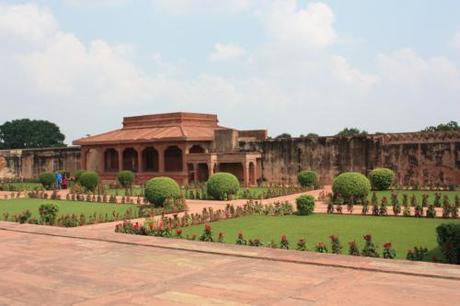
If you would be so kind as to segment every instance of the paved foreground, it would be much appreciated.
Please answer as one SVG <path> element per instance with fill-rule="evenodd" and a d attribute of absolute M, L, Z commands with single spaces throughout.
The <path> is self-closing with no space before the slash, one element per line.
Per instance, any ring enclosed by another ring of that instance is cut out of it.
<path fill-rule="evenodd" d="M 456 305 L 460 299 L 460 267 L 446 265 L 342 256 L 235 246 L 120 234 L 88 228 L 71 229 L 0 222 L 0 305 L 235 305 Z"/>

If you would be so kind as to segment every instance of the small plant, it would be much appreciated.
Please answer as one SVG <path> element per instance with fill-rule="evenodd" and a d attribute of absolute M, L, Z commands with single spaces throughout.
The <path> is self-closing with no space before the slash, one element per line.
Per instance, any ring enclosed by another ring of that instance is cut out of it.
<path fill-rule="evenodd" d="M 381 204 L 379 208 L 379 215 L 382 216 L 386 216 L 387 214 L 387 198 L 384 196 L 383 195 L 381 202 Z"/>
<path fill-rule="evenodd" d="M 321 253 L 328 253 L 328 250 L 325 243 L 321 242 L 318 242 L 315 246 L 315 251 Z"/>
<path fill-rule="evenodd" d="M 362 205 L 362 209 L 361 214 L 363 215 L 367 215 L 369 207 L 368 209 L 368 200 L 366 197 L 363 201 Z"/>
<path fill-rule="evenodd" d="M 349 248 L 348 254 L 354 256 L 360 256 L 360 253 L 357 244 L 355 240 L 348 242 Z"/>
<path fill-rule="evenodd" d="M 431 218 L 435 218 L 436 216 L 436 210 L 433 204 L 430 204 L 427 209 L 426 212 L 426 217 Z M 443 212 L 443 217 L 444 215 L 444 210 Z"/>
<path fill-rule="evenodd" d="M 423 247 L 414 247 L 413 249 L 409 249 L 407 253 L 406 258 L 407 260 L 418 261 L 422 261 L 428 251 L 428 249 Z"/>
<path fill-rule="evenodd" d="M 28 210 L 26 210 L 22 212 L 18 215 L 18 219 L 19 223 L 23 224 L 28 222 L 28 221 L 31 217 L 32 215 L 30 211 Z"/>
<path fill-rule="evenodd" d="M 387 242 L 382 246 L 384 247 L 383 252 L 383 258 L 390 259 L 394 259 L 396 257 L 396 253 L 394 249 L 392 246 L 391 242 Z"/>
<path fill-rule="evenodd" d="M 218 234 L 217 242 L 220 243 L 224 243 L 224 232 L 220 231 Z"/>
<path fill-rule="evenodd" d="M 421 204 L 417 204 L 415 207 L 415 209 L 414 216 L 417 217 L 422 217 L 423 215 L 423 208 Z"/>
<path fill-rule="evenodd" d="M 48 204 L 44 204 L 40 205 L 39 210 L 39 212 L 41 223 L 48 225 L 52 225 L 55 223 L 57 215 L 59 208 L 55 204 L 49 203 Z"/>
<path fill-rule="evenodd" d="M 296 250 L 301 251 L 307 251 L 306 243 L 305 239 L 299 239 L 297 243 Z"/>
<path fill-rule="evenodd" d="M 437 192 L 435 194 L 434 202 L 434 206 L 437 207 L 441 207 L 441 193 Z"/>
<path fill-rule="evenodd" d="M 212 236 L 212 228 L 209 224 L 205 224 L 204 227 L 203 233 L 201 235 L 199 239 L 201 241 L 213 242 L 214 240 Z"/>
<path fill-rule="evenodd" d="M 372 236 L 369 234 L 367 234 L 363 236 L 363 238 L 365 241 L 365 245 L 362 251 L 361 252 L 362 256 L 373 257 L 379 257 L 379 255 L 377 251 L 377 248 L 372 241 Z"/>
<path fill-rule="evenodd" d="M 448 223 L 439 225 L 436 229 L 438 245 L 439 245 L 441 251 L 444 255 L 448 262 L 454 264 L 460 264 L 460 223 Z"/>
<path fill-rule="evenodd" d="M 53 173 L 49 172 L 44 172 L 40 174 L 39 179 L 40 183 L 42 184 L 44 188 L 48 190 L 52 189 L 55 181 L 55 177 Z"/>
<path fill-rule="evenodd" d="M 259 247 L 263 246 L 263 244 L 261 240 L 257 238 L 253 239 L 250 239 L 248 242 L 249 247 L 250 246 Z"/>
<path fill-rule="evenodd" d="M 329 237 L 331 241 L 331 250 L 333 254 L 341 254 L 342 252 L 342 246 L 338 237 L 338 236 L 333 235 L 329 236 Z"/>
<path fill-rule="evenodd" d="M 428 207 L 429 205 L 428 201 L 429 199 L 429 195 L 427 194 L 423 194 L 422 197 L 422 207 Z"/>
<path fill-rule="evenodd" d="M 289 242 L 286 236 L 286 235 L 283 234 L 281 237 L 280 245 L 280 249 L 284 249 L 288 250 L 289 248 Z"/>
<path fill-rule="evenodd" d="M 236 242 L 237 245 L 247 245 L 247 240 L 245 240 L 242 232 L 240 231 L 238 234 L 238 236 Z"/>
<path fill-rule="evenodd" d="M 182 238 L 182 231 L 183 233 L 182 229 L 176 229 L 175 234 L 176 232 L 176 237 L 180 239 Z"/>
<path fill-rule="evenodd" d="M 313 196 L 309 195 L 302 195 L 296 199 L 297 211 L 299 215 L 309 215 L 313 213 L 315 205 L 315 200 Z"/>
<path fill-rule="evenodd" d="M 317 172 L 304 170 L 304 171 L 299 172 L 298 176 L 298 180 L 299 184 L 303 187 L 315 187 L 318 183 L 318 174 L 316 173 Z"/>
<path fill-rule="evenodd" d="M 446 194 L 443 199 L 442 210 L 442 217 L 444 218 L 448 218 L 451 213 L 451 207 L 450 203 L 449 198 Z"/>

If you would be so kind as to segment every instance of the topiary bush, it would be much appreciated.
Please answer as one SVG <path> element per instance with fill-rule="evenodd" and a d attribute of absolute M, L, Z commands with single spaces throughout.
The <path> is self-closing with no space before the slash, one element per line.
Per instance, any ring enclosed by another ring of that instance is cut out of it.
<path fill-rule="evenodd" d="M 75 181 L 78 182 L 79 182 L 81 175 L 86 171 L 82 170 L 78 170 L 76 171 L 74 177 L 75 175 Z"/>
<path fill-rule="evenodd" d="M 388 190 L 390 186 L 391 186 L 394 179 L 394 173 L 391 169 L 385 168 L 376 168 L 371 171 L 368 176 L 373 190 Z"/>
<path fill-rule="evenodd" d="M 236 176 L 230 173 L 220 172 L 215 174 L 210 177 L 207 183 L 207 191 L 208 195 L 209 195 L 215 199 L 220 200 L 224 200 L 231 195 L 237 195 L 240 187 L 240 184 Z"/>
<path fill-rule="evenodd" d="M 370 182 L 368 178 L 361 173 L 353 172 L 346 172 L 341 174 L 334 179 L 332 189 L 335 197 L 339 196 L 339 195 L 343 198 L 345 203 L 354 203 L 360 200 L 364 200 L 370 192 L 371 188 Z"/>
<path fill-rule="evenodd" d="M 122 187 L 127 188 L 131 187 L 132 183 L 134 182 L 135 176 L 134 172 L 133 172 L 129 170 L 126 170 L 118 172 L 118 178 L 117 176 L 118 181 Z"/>
<path fill-rule="evenodd" d="M 40 183 L 42 184 L 45 189 L 52 189 L 55 182 L 55 178 L 53 173 L 49 172 L 44 172 L 40 174 L 39 179 Z"/>
<path fill-rule="evenodd" d="M 145 185 L 145 196 L 149 202 L 154 204 L 156 206 L 164 206 L 166 199 L 170 199 L 174 200 L 180 197 L 180 188 L 176 181 L 168 177 L 157 177 L 149 180 Z"/>
<path fill-rule="evenodd" d="M 93 171 L 86 171 L 82 173 L 79 179 L 79 182 L 81 186 L 90 191 L 94 191 L 99 181 L 99 177 L 97 173 Z"/>
<path fill-rule="evenodd" d="M 298 173 L 298 180 L 299 184 L 303 187 L 313 187 L 317 185 L 318 181 L 318 175 L 316 172 L 312 171 L 305 170 Z"/>
<path fill-rule="evenodd" d="M 309 215 L 313 213 L 315 205 L 315 200 L 313 196 L 309 195 L 303 195 L 299 197 L 296 200 L 297 211 L 299 215 Z"/>
<path fill-rule="evenodd" d="M 438 244 L 443 254 L 448 262 L 454 264 L 460 264 L 460 223 L 448 223 L 439 225 L 436 229 L 437 233 L 437 238 Z"/>

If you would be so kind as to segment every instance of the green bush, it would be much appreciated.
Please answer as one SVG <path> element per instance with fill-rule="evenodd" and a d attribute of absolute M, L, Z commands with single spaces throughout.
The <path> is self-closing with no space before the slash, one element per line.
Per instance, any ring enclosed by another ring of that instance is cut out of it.
<path fill-rule="evenodd" d="M 40 219 L 42 224 L 51 225 L 55 224 L 55 222 L 57 215 L 59 209 L 57 205 L 50 203 L 46 204 L 44 204 L 40 205 L 39 209 Z"/>
<path fill-rule="evenodd" d="M 131 186 L 134 181 L 135 177 L 135 173 L 129 170 L 125 170 L 118 173 L 118 181 L 122 187 L 127 188 Z"/>
<path fill-rule="evenodd" d="M 394 179 L 394 173 L 391 169 L 385 168 L 376 168 L 371 171 L 368 176 L 373 190 L 387 190 L 391 186 Z"/>
<path fill-rule="evenodd" d="M 52 189 L 55 182 L 55 177 L 53 173 L 49 172 L 42 172 L 44 173 L 40 174 L 39 179 L 40 183 L 42 184 L 45 189 Z"/>
<path fill-rule="evenodd" d="M 174 200 L 180 197 L 180 188 L 176 181 L 168 177 L 157 177 L 149 180 L 145 185 L 145 196 L 149 202 L 154 204 L 156 206 L 163 206 L 166 200 L 166 199 L 170 199 Z"/>
<path fill-rule="evenodd" d="M 369 182 L 368 178 L 360 173 L 354 172 L 346 172 L 341 174 L 334 179 L 332 189 L 335 197 L 339 196 L 339 195 L 343 198 L 345 203 L 354 203 L 358 201 L 366 198 L 369 193 L 371 189 L 370 180 Z"/>
<path fill-rule="evenodd" d="M 437 233 L 437 238 L 438 244 L 442 252 L 449 263 L 456 264 L 460 264 L 460 223 L 448 223 L 439 225 L 436 229 Z"/>
<path fill-rule="evenodd" d="M 309 215 L 313 213 L 315 205 L 315 200 L 313 196 L 309 195 L 303 195 L 299 197 L 296 200 L 297 211 L 299 215 Z"/>
<path fill-rule="evenodd" d="M 78 170 L 76 171 L 74 177 L 75 175 L 75 181 L 77 182 L 81 181 L 80 180 L 81 175 L 86 171 L 83 170 Z"/>
<path fill-rule="evenodd" d="M 99 181 L 99 177 L 97 173 L 93 171 L 86 171 L 82 173 L 79 179 L 79 182 L 81 186 L 90 191 L 94 191 Z"/>
<path fill-rule="evenodd" d="M 207 191 L 209 195 L 215 199 L 220 200 L 224 200 L 231 195 L 237 195 L 240 187 L 240 184 L 237 178 L 233 174 L 224 172 L 220 172 L 215 174 L 210 177 L 207 183 Z"/>
<path fill-rule="evenodd" d="M 317 172 L 304 170 L 304 171 L 299 172 L 298 176 L 298 180 L 299 184 L 303 187 L 313 187 L 317 185 L 318 181 L 318 174 L 316 173 Z"/>

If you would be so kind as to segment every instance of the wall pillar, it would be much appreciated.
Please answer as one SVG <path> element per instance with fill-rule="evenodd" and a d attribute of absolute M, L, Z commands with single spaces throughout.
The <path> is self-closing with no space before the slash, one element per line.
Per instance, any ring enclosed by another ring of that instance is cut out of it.
<path fill-rule="evenodd" d="M 82 147 L 81 152 L 81 168 L 82 170 L 86 170 L 87 158 L 88 149 Z"/>
<path fill-rule="evenodd" d="M 193 163 L 194 174 L 193 179 L 194 179 L 194 183 L 197 183 L 198 181 L 199 175 L 198 170 L 199 172 L 198 165 L 197 163 Z"/>
<path fill-rule="evenodd" d="M 249 166 L 247 162 L 244 162 L 242 163 L 243 167 L 243 178 L 244 186 L 247 187 L 249 186 Z"/>
<path fill-rule="evenodd" d="M 118 171 L 122 171 L 123 169 L 123 152 L 124 148 L 123 147 L 119 147 L 118 149 L 117 147 L 118 157 Z"/>
<path fill-rule="evenodd" d="M 163 146 L 159 146 L 154 148 L 158 151 L 158 172 L 163 173 L 164 173 L 165 169 L 164 156 L 164 148 Z"/>
<path fill-rule="evenodd" d="M 214 173 L 213 174 L 214 163 L 209 163 L 207 164 L 208 166 L 208 177 L 210 178 Z"/>
<path fill-rule="evenodd" d="M 141 173 L 143 171 L 142 167 L 143 167 L 142 153 L 142 149 L 144 149 L 140 146 L 136 146 L 135 149 L 137 153 L 138 164 L 137 167 L 137 173 Z"/>

